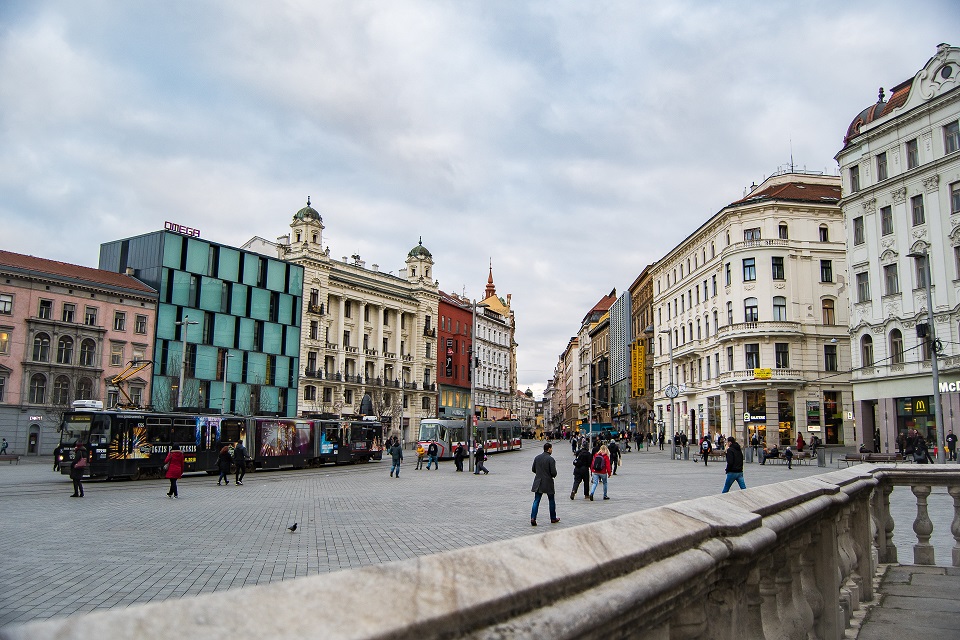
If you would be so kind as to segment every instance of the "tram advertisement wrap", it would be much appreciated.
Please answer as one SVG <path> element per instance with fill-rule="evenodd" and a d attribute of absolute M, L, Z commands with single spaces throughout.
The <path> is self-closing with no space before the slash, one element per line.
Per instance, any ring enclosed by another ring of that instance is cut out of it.
<path fill-rule="evenodd" d="M 311 455 L 313 447 L 311 427 L 311 423 L 291 420 L 264 420 L 257 423 L 256 439 L 258 455 L 265 457 L 280 456 Z"/>

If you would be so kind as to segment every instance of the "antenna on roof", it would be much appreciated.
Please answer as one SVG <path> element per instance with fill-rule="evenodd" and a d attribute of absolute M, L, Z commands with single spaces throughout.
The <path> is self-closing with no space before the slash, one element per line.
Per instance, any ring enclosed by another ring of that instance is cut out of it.
<path fill-rule="evenodd" d="M 792 148 L 792 138 L 789 139 L 790 153 L 790 172 L 793 173 L 794 171 L 794 162 Z"/>

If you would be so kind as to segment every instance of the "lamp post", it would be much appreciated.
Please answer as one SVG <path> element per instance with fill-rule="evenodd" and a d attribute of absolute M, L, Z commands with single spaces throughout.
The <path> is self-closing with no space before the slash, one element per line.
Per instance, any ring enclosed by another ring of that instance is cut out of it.
<path fill-rule="evenodd" d="M 675 398 L 679 395 L 679 391 L 674 382 L 673 348 L 672 341 L 672 332 L 668 329 L 662 329 L 659 333 L 668 335 L 669 365 L 669 383 L 665 390 L 665 394 L 670 400 L 670 415 L 671 437 L 671 457 L 673 460 L 676 450 L 675 410 Z"/>
<path fill-rule="evenodd" d="M 200 323 L 195 321 L 190 321 L 188 315 L 184 315 L 183 321 L 174 323 L 178 326 L 182 327 L 182 337 L 183 344 L 181 366 L 179 381 L 177 404 L 179 408 L 183 406 L 183 400 L 184 382 L 186 367 L 186 359 L 187 343 L 188 329 L 190 325 L 196 325 Z"/>
<path fill-rule="evenodd" d="M 476 409 L 475 397 L 476 387 L 476 369 L 475 364 L 479 359 L 477 355 L 475 336 L 477 331 L 477 307 L 487 307 L 483 302 L 479 303 L 474 300 L 471 305 L 472 317 L 471 327 L 470 346 L 468 353 L 470 361 L 468 367 L 470 382 L 470 393 L 469 412 L 466 418 L 466 432 L 469 458 L 468 463 L 468 471 L 474 471 L 474 454 L 473 450 L 474 440 L 474 421 Z"/>
<path fill-rule="evenodd" d="M 221 402 L 221 415 L 224 415 L 225 411 L 225 401 L 226 397 L 227 383 L 228 363 L 230 358 L 232 357 L 229 351 L 225 351 L 223 356 L 224 360 L 223 367 L 223 388 Z"/>
<path fill-rule="evenodd" d="M 934 304 L 932 290 L 932 273 L 928 249 L 924 248 L 922 252 L 913 252 L 906 255 L 923 261 L 923 266 L 925 274 L 927 305 L 928 327 L 927 338 L 930 348 L 935 418 L 936 424 L 937 452 L 937 462 L 946 463 L 946 454 L 944 449 L 945 439 L 945 429 L 940 398 L 939 381 L 938 354 L 934 315 Z"/>

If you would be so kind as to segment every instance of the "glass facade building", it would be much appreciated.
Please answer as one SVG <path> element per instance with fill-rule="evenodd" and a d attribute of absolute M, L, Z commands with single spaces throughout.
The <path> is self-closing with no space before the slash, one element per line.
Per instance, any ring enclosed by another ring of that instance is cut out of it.
<path fill-rule="evenodd" d="M 297 411 L 303 266 L 170 231 L 158 231 L 101 245 L 99 268 L 133 275 L 159 292 L 156 325 L 151 403 L 156 410 L 167 411 L 176 407 L 210 409 L 239 414 L 275 414 L 294 417 Z M 184 382 L 182 391 L 178 385 L 182 374 Z"/>

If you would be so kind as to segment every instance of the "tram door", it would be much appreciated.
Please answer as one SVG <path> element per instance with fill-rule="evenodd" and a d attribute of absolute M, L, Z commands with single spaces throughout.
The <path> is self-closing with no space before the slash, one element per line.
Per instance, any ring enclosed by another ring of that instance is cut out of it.
<path fill-rule="evenodd" d="M 339 436 L 340 434 L 340 441 L 336 460 L 337 464 L 343 464 L 351 462 L 352 458 L 351 428 L 349 422 L 344 422 L 340 424 Z"/>

